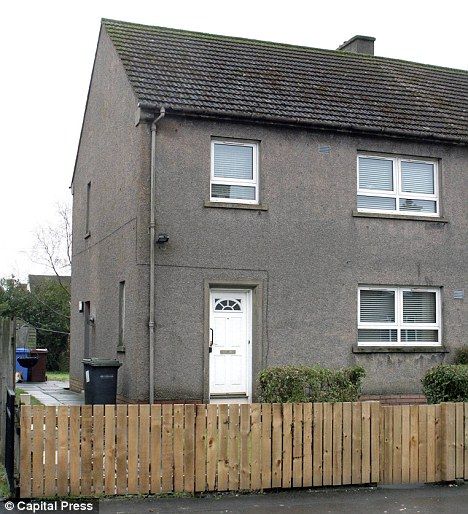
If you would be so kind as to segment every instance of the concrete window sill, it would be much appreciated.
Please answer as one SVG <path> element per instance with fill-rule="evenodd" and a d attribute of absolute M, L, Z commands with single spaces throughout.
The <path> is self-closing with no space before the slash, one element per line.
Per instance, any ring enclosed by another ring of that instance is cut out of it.
<path fill-rule="evenodd" d="M 374 213 L 366 212 L 352 211 L 352 217 L 373 218 L 405 220 L 421 221 L 437 223 L 443 223 L 445 224 L 449 222 L 445 218 L 439 217 L 416 216 L 414 215 L 390 214 L 384 213 Z"/>
<path fill-rule="evenodd" d="M 449 353 L 449 351 L 446 347 L 442 346 L 424 346 L 404 347 L 380 346 L 382 347 L 374 346 L 360 346 L 354 345 L 352 348 L 352 352 L 357 354 L 380 353 Z"/>
<path fill-rule="evenodd" d="M 214 208 L 237 209 L 250 210 L 261 211 L 267 211 L 268 207 L 264 204 L 246 204 L 238 203 L 218 202 L 204 201 L 204 207 L 209 208 Z"/>

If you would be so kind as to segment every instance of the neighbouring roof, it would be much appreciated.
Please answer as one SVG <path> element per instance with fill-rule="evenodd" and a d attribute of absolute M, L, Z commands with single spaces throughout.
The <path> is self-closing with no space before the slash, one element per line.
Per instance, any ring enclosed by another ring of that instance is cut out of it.
<path fill-rule="evenodd" d="M 116 49 L 140 103 L 144 106 L 205 115 L 229 116 L 279 122 L 308 124 L 317 127 L 401 135 L 468 144 L 468 72 L 380 57 L 281 44 L 155 27 L 104 19 L 103 24 Z"/>
<path fill-rule="evenodd" d="M 60 283 L 65 287 L 69 288 L 71 284 L 71 276 L 67 275 L 60 276 L 54 275 L 33 275 L 29 274 L 28 277 L 28 282 L 31 289 L 33 289 L 40 285 L 49 281 Z"/>

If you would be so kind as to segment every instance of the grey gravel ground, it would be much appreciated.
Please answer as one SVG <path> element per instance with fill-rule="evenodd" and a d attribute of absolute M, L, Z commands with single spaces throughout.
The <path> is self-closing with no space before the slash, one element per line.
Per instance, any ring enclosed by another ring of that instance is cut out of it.
<path fill-rule="evenodd" d="M 272 492 L 261 494 L 237 495 L 209 495 L 205 497 L 187 498 L 162 498 L 116 499 L 100 500 L 100 512 L 105 514 L 184 513 L 264 513 L 273 514 L 278 512 L 299 513 L 347 513 L 392 514 L 396 513 L 449 514 L 468 513 L 468 485 L 427 485 L 415 486 L 391 486 L 344 488 L 329 488 Z"/>

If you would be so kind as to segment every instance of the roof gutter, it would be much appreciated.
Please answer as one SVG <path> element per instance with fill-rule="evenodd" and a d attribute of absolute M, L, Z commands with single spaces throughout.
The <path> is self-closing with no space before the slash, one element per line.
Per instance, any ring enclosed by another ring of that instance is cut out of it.
<path fill-rule="evenodd" d="M 150 237 L 150 268 L 149 273 L 150 277 L 149 284 L 149 321 L 148 325 L 149 329 L 149 403 L 154 404 L 154 393 L 155 385 L 154 380 L 155 372 L 154 368 L 155 346 L 155 251 L 155 196 L 156 166 L 156 143 L 157 125 L 165 117 L 165 108 L 160 106 L 159 115 L 154 114 L 153 120 L 151 124 L 151 159 L 150 182 L 150 223 L 149 227 Z"/>
<path fill-rule="evenodd" d="M 339 124 L 331 122 L 316 122 L 301 118 L 285 116 L 277 116 L 265 114 L 251 114 L 243 112 L 227 110 L 211 110 L 193 107 L 176 107 L 166 105 L 165 109 L 168 114 L 230 119 L 258 123 L 266 123 L 298 126 L 311 128 L 319 130 L 330 130 L 338 132 L 355 133 L 385 137 L 400 138 L 404 137 L 422 141 L 436 142 L 463 145 L 468 145 L 468 140 L 462 137 L 444 136 L 446 135 L 435 133 L 430 133 L 424 134 L 416 132 L 378 128 L 353 124 Z M 140 113 L 154 112 L 155 109 L 159 109 L 159 105 L 149 102 L 139 102 Z M 142 119 L 144 119 L 144 115 L 141 113 Z"/>

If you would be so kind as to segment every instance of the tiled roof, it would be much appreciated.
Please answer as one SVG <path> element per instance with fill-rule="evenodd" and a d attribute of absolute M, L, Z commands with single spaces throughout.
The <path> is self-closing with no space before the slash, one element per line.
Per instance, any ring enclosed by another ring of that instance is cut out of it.
<path fill-rule="evenodd" d="M 71 276 L 67 275 L 58 276 L 56 275 L 28 275 L 28 282 L 31 289 L 34 289 L 39 286 L 45 283 L 50 282 L 55 282 L 63 284 L 66 287 L 70 287 L 71 281 Z"/>
<path fill-rule="evenodd" d="M 468 144 L 468 72 L 379 57 L 198 33 L 103 19 L 103 24 L 116 49 L 139 101 L 144 105 L 157 107 L 164 106 L 169 110 L 291 123 L 300 123 L 319 127 L 403 135 L 426 139 L 444 140 Z"/>

